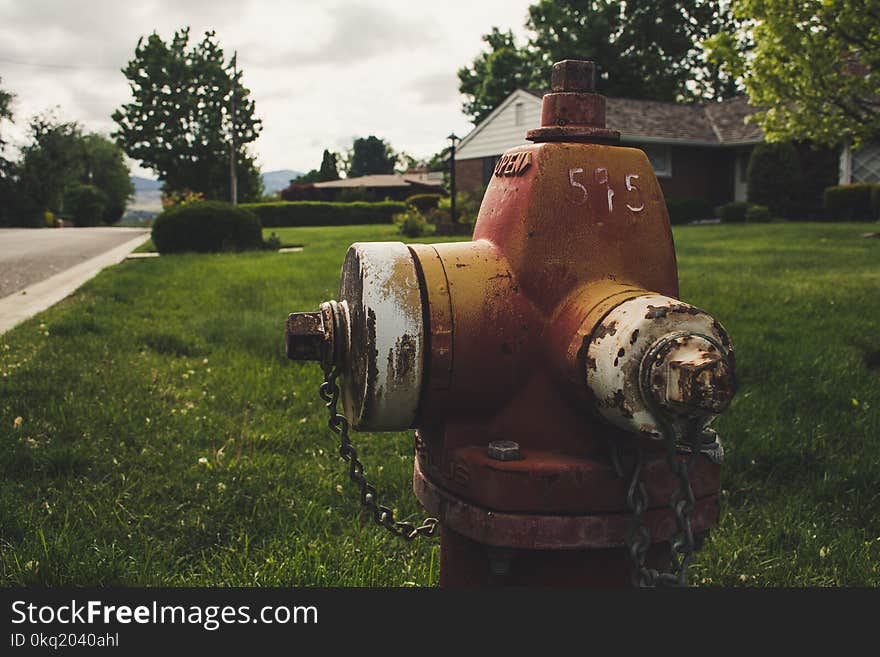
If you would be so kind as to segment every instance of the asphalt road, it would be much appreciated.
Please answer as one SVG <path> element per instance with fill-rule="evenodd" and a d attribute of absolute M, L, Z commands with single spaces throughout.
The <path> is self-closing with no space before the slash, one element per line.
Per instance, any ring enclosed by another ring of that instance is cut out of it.
<path fill-rule="evenodd" d="M 135 238 L 140 234 L 147 233 L 146 229 L 134 228 L 96 227 L 89 228 L 33 229 L 0 229 L 0 298 L 5 297 L 90 259 Z"/>

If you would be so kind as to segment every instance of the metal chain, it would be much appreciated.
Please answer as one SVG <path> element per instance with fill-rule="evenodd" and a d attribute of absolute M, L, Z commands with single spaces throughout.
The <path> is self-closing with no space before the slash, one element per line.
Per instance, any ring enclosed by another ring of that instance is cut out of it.
<path fill-rule="evenodd" d="M 362 463 L 358 459 L 357 452 L 349 437 L 349 422 L 337 409 L 340 393 L 336 380 L 338 376 L 338 369 L 334 367 L 327 371 L 325 380 L 319 388 L 319 394 L 329 410 L 329 428 L 340 436 L 339 455 L 349 463 L 349 478 L 359 486 L 361 505 L 370 509 L 374 522 L 394 534 L 407 540 L 412 540 L 419 536 L 433 536 L 439 523 L 437 518 L 427 518 L 418 526 L 408 522 L 395 520 L 393 508 L 378 504 L 378 495 L 375 487 L 366 480 Z"/>
<path fill-rule="evenodd" d="M 649 587 L 662 586 L 673 587 L 686 586 L 688 569 L 696 551 L 696 545 L 690 520 L 690 515 L 696 503 L 690 477 L 702 453 L 701 448 L 702 431 L 698 429 L 691 431 L 690 439 L 687 444 L 689 455 L 684 461 L 678 459 L 679 445 L 670 427 L 663 427 L 666 450 L 666 459 L 670 469 L 679 478 L 679 485 L 672 493 L 668 503 L 675 516 L 678 531 L 670 538 L 671 564 L 668 572 L 646 567 L 645 559 L 651 544 L 650 531 L 644 522 L 643 516 L 649 502 L 645 484 L 641 479 L 641 471 L 644 464 L 642 448 L 634 447 L 629 450 L 633 453 L 633 465 L 629 475 L 626 498 L 627 505 L 632 513 L 632 520 L 626 542 L 633 568 L 631 580 L 634 587 Z M 611 450 L 612 463 L 619 477 L 625 477 L 621 462 L 620 447 L 614 443 Z"/>

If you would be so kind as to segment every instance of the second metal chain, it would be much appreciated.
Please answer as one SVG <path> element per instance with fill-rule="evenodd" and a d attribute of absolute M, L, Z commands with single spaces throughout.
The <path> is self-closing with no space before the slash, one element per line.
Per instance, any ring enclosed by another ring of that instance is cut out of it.
<path fill-rule="evenodd" d="M 378 495 L 375 487 L 366 480 L 362 463 L 358 459 L 357 452 L 349 437 L 349 422 L 337 409 L 340 395 L 340 389 L 336 382 L 339 373 L 335 367 L 327 373 L 325 381 L 320 385 L 319 394 L 329 410 L 329 428 L 340 436 L 339 454 L 349 465 L 349 478 L 359 486 L 361 505 L 370 509 L 374 521 L 394 534 L 407 540 L 412 540 L 419 536 L 433 536 L 439 523 L 436 518 L 427 518 L 419 525 L 395 519 L 393 508 L 378 504 Z"/>

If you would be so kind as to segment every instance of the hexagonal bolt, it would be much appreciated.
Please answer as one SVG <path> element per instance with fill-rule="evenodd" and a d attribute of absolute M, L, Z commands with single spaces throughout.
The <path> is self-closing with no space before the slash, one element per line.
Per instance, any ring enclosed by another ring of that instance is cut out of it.
<path fill-rule="evenodd" d="M 508 461 L 519 460 L 523 458 L 520 452 L 520 447 L 518 443 L 514 441 L 502 440 L 504 441 L 493 441 L 488 444 L 488 455 L 490 459 L 502 461 Z"/>
<path fill-rule="evenodd" d="M 572 60 L 564 60 L 554 64 L 551 75 L 551 92 L 572 92 L 595 93 L 595 65 L 592 61 Z"/>
<path fill-rule="evenodd" d="M 735 392 L 735 380 L 731 363 L 713 344 L 699 336 L 681 336 L 671 341 L 659 364 L 655 364 L 650 376 L 650 385 L 652 393 L 661 404 L 678 414 L 713 415 L 720 413 L 730 404 Z"/>
<path fill-rule="evenodd" d="M 324 311 L 304 312 L 290 314 L 286 324 L 285 338 L 287 355 L 290 360 L 327 362 L 333 352 L 332 329 Z"/>

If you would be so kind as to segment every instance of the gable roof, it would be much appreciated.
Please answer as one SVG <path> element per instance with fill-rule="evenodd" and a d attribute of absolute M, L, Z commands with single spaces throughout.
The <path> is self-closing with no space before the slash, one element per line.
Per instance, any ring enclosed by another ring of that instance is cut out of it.
<path fill-rule="evenodd" d="M 370 188 L 382 188 L 415 186 L 442 187 L 442 181 L 431 180 L 413 176 L 394 174 L 374 174 L 370 175 L 352 178 L 346 178 L 330 181 L 312 183 L 315 188 L 355 188 L 359 187 Z"/>
<path fill-rule="evenodd" d="M 606 125 L 621 132 L 622 141 L 628 141 L 719 146 L 757 143 L 763 139 L 763 134 L 758 126 L 746 122 L 746 118 L 759 110 L 749 104 L 746 97 L 740 96 L 718 102 L 702 104 L 690 104 L 610 97 L 606 97 Z M 501 103 L 462 140 L 460 147 L 464 146 L 489 125 L 497 115 L 513 102 L 527 98 L 532 102 L 540 103 L 544 92 L 531 90 L 517 89 Z"/>

